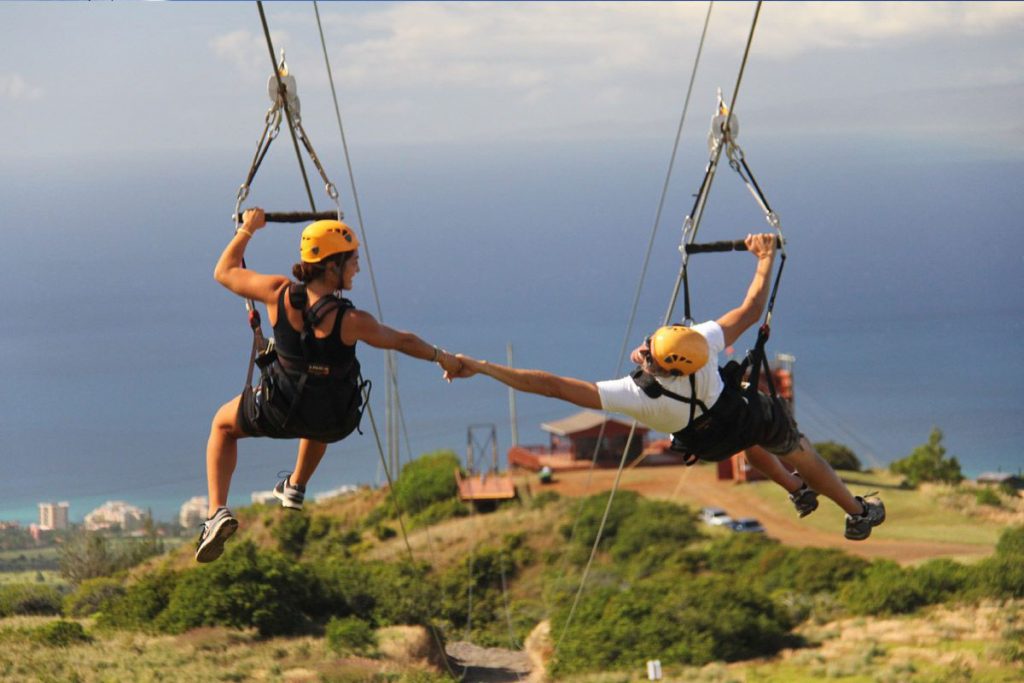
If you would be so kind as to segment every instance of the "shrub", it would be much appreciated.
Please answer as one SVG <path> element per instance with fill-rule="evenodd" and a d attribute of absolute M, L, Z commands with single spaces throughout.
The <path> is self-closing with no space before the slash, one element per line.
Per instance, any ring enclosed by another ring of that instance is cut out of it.
<path fill-rule="evenodd" d="M 460 466 L 459 458 L 453 451 L 443 450 L 432 453 L 425 454 L 403 466 L 400 476 L 394 486 L 394 495 L 403 514 L 413 515 L 427 508 L 433 503 L 455 497 L 457 493 L 457 485 L 453 474 Z"/>
<path fill-rule="evenodd" d="M 153 535 L 140 539 L 125 539 L 119 550 L 110 546 L 110 541 L 99 533 L 91 532 L 74 533 L 60 546 L 58 558 L 61 575 L 71 584 L 76 585 L 87 579 L 114 575 L 118 572 L 135 566 L 147 559 L 163 552 L 162 542 Z"/>
<path fill-rule="evenodd" d="M 818 442 L 813 444 L 815 449 L 823 459 L 831 465 L 833 469 L 859 472 L 862 466 L 858 458 L 850 448 L 842 444 L 832 441 L 826 441 L 824 442 Z"/>
<path fill-rule="evenodd" d="M 170 571 L 158 571 L 143 575 L 137 582 L 128 586 L 122 596 L 114 596 L 104 604 L 103 610 L 97 615 L 97 623 L 103 626 L 129 629 L 150 630 L 155 628 L 155 621 L 167 606 L 180 575 Z"/>
<path fill-rule="evenodd" d="M 986 505 L 994 507 L 1002 507 L 1002 501 L 999 495 L 994 489 L 987 487 L 983 487 L 975 490 L 974 491 L 976 502 L 980 505 Z"/>
<path fill-rule="evenodd" d="M 921 588 L 911 572 L 904 570 L 893 561 L 877 561 L 867 568 L 862 576 L 844 585 L 840 593 L 840 599 L 849 610 L 856 614 L 880 616 L 912 612 L 926 603 Z"/>
<path fill-rule="evenodd" d="M 356 616 L 375 625 L 406 624 L 426 624 L 438 600 L 438 588 L 429 578 L 429 568 L 424 564 L 347 561 L 343 563 L 321 560 L 310 567 L 316 577 L 317 599 L 311 611 L 312 616 Z"/>
<path fill-rule="evenodd" d="M 123 582 L 112 578 L 100 577 L 83 581 L 74 592 L 64 598 L 63 611 L 66 616 L 81 617 L 90 616 L 107 608 L 110 603 L 116 599 L 124 596 L 126 592 Z"/>
<path fill-rule="evenodd" d="M 62 597 L 59 591 L 53 587 L 35 584 L 10 584 L 0 586 L 0 617 L 19 615 L 57 615 L 61 613 Z"/>
<path fill-rule="evenodd" d="M 952 484 L 956 484 L 963 480 L 960 464 L 955 457 L 945 457 L 946 450 L 942 444 L 943 432 L 935 426 L 930 433 L 928 443 L 919 446 L 907 457 L 893 462 L 890 466 L 891 472 L 904 476 L 908 484 L 915 487 L 922 482 L 940 482 Z"/>
<path fill-rule="evenodd" d="M 996 555 L 1003 557 L 1024 559 L 1024 524 L 1006 528 L 1001 534 L 996 547 Z"/>
<path fill-rule="evenodd" d="M 372 626 L 365 621 L 355 617 L 347 617 L 343 618 L 332 618 L 326 627 L 325 636 L 328 647 L 336 653 L 343 656 L 353 655 L 373 657 L 376 653 L 377 639 Z"/>
<path fill-rule="evenodd" d="M 1009 556 L 998 554 L 993 557 L 987 558 L 973 567 L 976 579 L 972 593 L 987 597 L 999 599 L 1019 598 L 1024 597 L 1024 564 L 1020 556 Z"/>
<path fill-rule="evenodd" d="M 457 498 L 457 497 L 435 502 L 418 512 L 411 520 L 411 527 L 418 528 L 432 525 L 447 519 L 468 516 L 469 512 L 468 506 Z"/>
<path fill-rule="evenodd" d="M 746 570 L 754 581 L 767 591 L 786 590 L 809 596 L 835 592 L 842 585 L 861 576 L 869 565 L 868 561 L 836 549 L 814 548 L 793 548 L 780 545 L 767 549 L 748 565 Z"/>
<path fill-rule="evenodd" d="M 228 551 L 219 561 L 185 573 L 176 584 L 166 608 L 159 618 L 159 625 L 166 630 L 177 633 L 194 627 L 220 625 L 237 628 L 255 627 L 262 636 L 300 633 L 308 626 L 305 611 L 310 610 L 311 578 L 303 569 L 276 552 L 260 552 L 251 541 L 244 541 Z"/>
<path fill-rule="evenodd" d="M 661 558 L 674 553 L 701 536 L 696 524 L 695 516 L 688 508 L 668 502 L 639 499 L 631 514 L 620 521 L 617 527 L 614 540 L 610 548 L 611 556 L 618 561 L 626 561 L 643 553 Z"/>
<path fill-rule="evenodd" d="M 66 647 L 78 643 L 90 642 L 92 638 L 87 634 L 80 623 L 72 621 L 58 620 L 36 627 L 32 632 L 32 639 L 44 645 L 54 647 Z"/>
<path fill-rule="evenodd" d="M 760 591 L 738 586 L 731 577 L 713 576 L 690 578 L 677 577 L 640 581 L 627 588 L 606 585 L 598 586 L 580 601 L 568 638 L 562 641 L 552 672 L 556 676 L 573 672 L 632 668 L 656 653 L 663 664 L 701 665 L 716 660 L 732 661 L 773 654 L 786 644 L 791 623 L 782 610 Z M 567 607 L 556 613 L 552 628 L 560 628 L 568 613 Z"/>
<path fill-rule="evenodd" d="M 279 550 L 286 555 L 297 558 L 302 554 L 310 527 L 310 517 L 300 512 L 285 510 L 272 528 L 271 534 L 277 542 Z"/>
<path fill-rule="evenodd" d="M 937 604 L 943 602 L 960 593 L 967 585 L 971 575 L 971 571 L 968 567 L 948 559 L 935 559 L 926 562 L 911 570 L 912 581 L 917 586 L 924 604 Z"/>
<path fill-rule="evenodd" d="M 579 512 L 576 518 L 575 533 L 572 525 L 564 525 L 560 530 L 563 538 L 571 542 L 570 551 L 575 559 L 585 558 L 593 545 L 608 503 L 608 494 L 597 494 L 582 500 L 579 506 Z M 641 497 L 633 491 L 618 491 L 615 495 L 608 513 L 599 547 L 604 550 L 609 549 L 615 540 L 622 522 L 635 513 Z"/>

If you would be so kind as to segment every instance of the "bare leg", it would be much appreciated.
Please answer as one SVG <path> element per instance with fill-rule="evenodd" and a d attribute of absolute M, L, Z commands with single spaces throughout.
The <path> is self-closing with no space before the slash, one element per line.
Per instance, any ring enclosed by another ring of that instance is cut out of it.
<path fill-rule="evenodd" d="M 802 437 L 798 448 L 785 456 L 780 456 L 781 460 L 788 466 L 794 467 L 800 476 L 808 485 L 813 490 L 831 499 L 848 514 L 859 515 L 863 512 L 864 508 L 855 498 L 830 465 L 818 455 L 806 437 Z"/>
<path fill-rule="evenodd" d="M 745 450 L 746 458 L 751 465 L 782 487 L 789 493 L 794 493 L 803 485 L 803 481 L 782 464 L 779 458 L 759 446 L 753 446 Z"/>
<path fill-rule="evenodd" d="M 301 439 L 299 444 L 295 468 L 289 479 L 291 485 L 305 487 L 324 455 L 327 447 L 327 443 L 306 439 Z"/>
<path fill-rule="evenodd" d="M 246 436 L 238 426 L 237 417 L 240 396 L 237 396 L 218 410 L 213 420 L 207 447 L 206 463 L 207 469 L 209 505 L 207 517 L 212 517 L 218 508 L 227 504 L 230 482 L 237 463 L 237 440 Z"/>

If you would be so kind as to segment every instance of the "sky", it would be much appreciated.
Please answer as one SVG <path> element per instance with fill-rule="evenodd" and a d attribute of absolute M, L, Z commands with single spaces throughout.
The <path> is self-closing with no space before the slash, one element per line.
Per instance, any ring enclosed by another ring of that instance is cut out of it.
<path fill-rule="evenodd" d="M 82 497 L 203 493 L 202 451 L 211 414 L 240 383 L 248 335 L 236 298 L 214 285 L 209 273 L 232 228 L 230 212 L 265 119 L 270 61 L 255 3 L 2 3 L 0 7 L 0 119 L 8 132 L 0 148 L 0 276 L 5 315 L 0 332 L 0 458 L 22 477 L 0 486 L 3 499 L 65 499 L 76 491 L 45 491 L 48 464 L 37 453 L 58 454 Z M 762 7 L 737 102 L 740 143 L 784 223 L 791 253 L 773 343 L 798 356 L 798 418 L 888 462 L 923 442 L 939 414 L 952 451 L 969 463 L 982 437 L 990 437 L 974 468 L 1021 466 L 1024 365 L 1012 350 L 1024 327 L 1024 258 L 1014 244 L 1024 226 L 1024 122 L 1024 2 L 767 3 Z M 611 376 L 666 172 L 709 4 L 584 2 L 343 2 L 318 5 L 386 320 L 454 349 L 500 361 L 512 340 L 520 363 L 592 379 Z M 679 228 L 707 161 L 706 134 L 718 87 L 730 101 L 755 3 L 714 4 L 638 319 L 641 326 L 659 322 L 678 267 Z M 339 191 L 348 221 L 357 219 L 312 3 L 265 3 L 272 39 L 297 80 L 303 123 Z M 482 380 L 447 388 L 422 364 L 402 365 L 403 408 L 417 451 L 463 446 L 467 422 L 499 421 L 502 448 L 508 443 L 506 393 Z M 250 201 L 272 209 L 305 208 L 290 141 L 284 131 L 262 167 Z M 765 224 L 742 185 L 717 179 L 705 220 L 708 239 L 736 237 Z M 748 262 L 714 258 L 700 263 L 698 316 L 734 305 L 749 275 Z M 324 487 L 369 480 L 376 454 L 370 438 L 344 446 L 352 471 L 338 458 L 322 465 Z M 286 273 L 294 260 L 295 234 L 271 227 L 250 245 L 251 265 Z M 261 465 L 238 469 L 239 490 L 260 489 L 275 443 L 244 446 Z M 557 418 L 568 411 L 550 400 L 520 398 L 520 428 Z M 357 303 L 374 312 L 365 264 Z M 363 354 L 367 376 L 380 377 L 379 357 Z M 871 356 L 879 336 L 892 347 L 881 363 Z M 111 467 L 120 468 L 125 484 L 103 482 Z M 871 321 L 853 336 L 853 319 Z"/>
<path fill-rule="evenodd" d="M 433 142 L 543 141 L 650 138 L 678 118 L 708 5 L 704 3 L 576 2 L 343 3 L 319 4 L 341 108 L 355 148 Z M 185 145 L 193 149 L 230 149 L 252 145 L 255 134 L 245 115 L 264 101 L 269 59 L 255 5 L 248 3 L 4 3 L 0 7 L 0 31 L 8 56 L 0 70 L 0 114 L 12 133 L 2 151 L 4 163 L 70 156 L 132 154 L 168 155 Z M 1022 100 L 1024 2 L 768 3 L 763 6 L 738 108 L 763 136 L 877 139 L 974 154 L 1019 157 L 1024 151 L 1024 128 L 1018 114 Z M 334 132 L 334 116 L 312 4 L 269 2 L 265 8 L 275 45 L 284 49 L 293 73 L 298 75 L 307 128 Z M 702 119 L 709 91 L 721 86 L 730 95 L 755 4 L 731 1 L 714 6 L 695 91 Z"/>

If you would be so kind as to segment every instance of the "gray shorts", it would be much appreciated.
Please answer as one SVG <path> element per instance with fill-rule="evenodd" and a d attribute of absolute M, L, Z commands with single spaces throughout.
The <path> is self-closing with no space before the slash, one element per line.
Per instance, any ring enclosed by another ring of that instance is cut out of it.
<path fill-rule="evenodd" d="M 788 404 L 781 398 L 774 398 L 759 392 L 758 397 L 764 421 L 762 427 L 762 434 L 757 444 L 774 455 L 781 456 L 788 455 L 799 448 L 800 442 L 804 435 L 800 432 Z"/>

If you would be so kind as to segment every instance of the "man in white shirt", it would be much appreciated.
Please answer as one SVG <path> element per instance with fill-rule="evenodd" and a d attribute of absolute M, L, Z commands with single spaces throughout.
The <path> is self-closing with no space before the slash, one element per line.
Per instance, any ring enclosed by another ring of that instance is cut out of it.
<path fill-rule="evenodd" d="M 883 502 L 853 495 L 831 467 L 814 450 L 807 438 L 799 432 L 787 406 L 780 400 L 755 391 L 743 391 L 738 376 L 724 382 L 718 367 L 718 354 L 759 321 L 766 303 L 775 253 L 775 234 L 748 235 L 745 242 L 748 251 L 758 259 L 755 273 L 742 304 L 715 320 L 688 327 L 676 325 L 659 328 L 632 352 L 631 359 L 640 367 L 627 377 L 595 383 L 536 370 L 510 368 L 458 354 L 464 369 L 448 378 L 485 374 L 517 390 L 557 398 L 582 407 L 625 414 L 656 430 L 673 434 L 673 447 L 699 459 L 722 460 L 744 449 L 751 463 L 786 489 L 802 517 L 817 508 L 816 494 L 826 495 L 847 513 L 845 535 L 850 540 L 866 540 L 872 528 L 886 520 Z"/>

